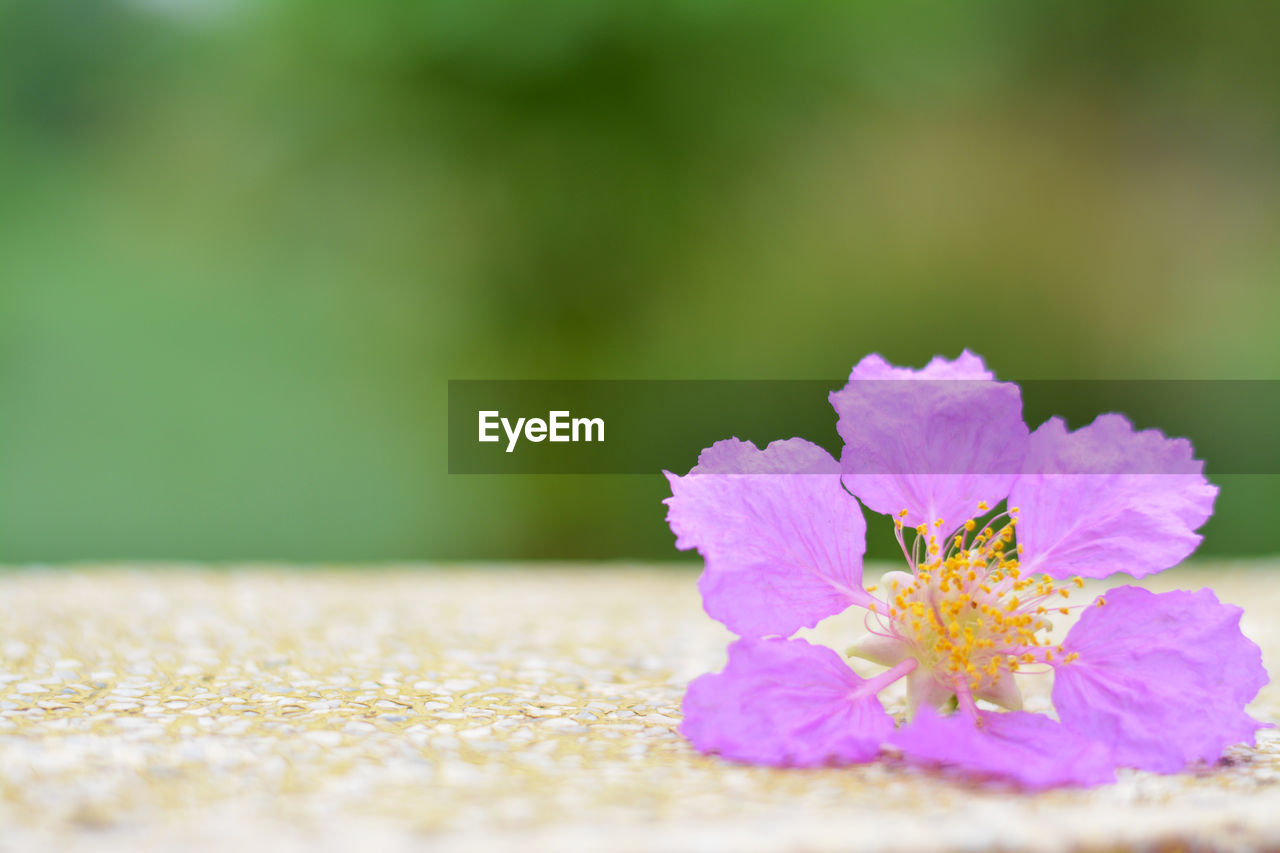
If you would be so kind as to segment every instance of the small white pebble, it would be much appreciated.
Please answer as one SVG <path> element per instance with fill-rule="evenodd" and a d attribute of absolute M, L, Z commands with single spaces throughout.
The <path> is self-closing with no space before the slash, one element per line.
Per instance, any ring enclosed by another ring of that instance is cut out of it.
<path fill-rule="evenodd" d="M 328 730 L 313 730 L 305 733 L 305 737 L 310 740 L 325 746 L 333 747 L 341 744 L 343 738 L 340 732 Z"/>
<path fill-rule="evenodd" d="M 539 721 L 539 725 L 544 728 L 565 731 L 587 731 L 586 727 L 580 725 L 570 718 L 564 717 L 558 717 L 556 718 L 547 718 Z"/>
<path fill-rule="evenodd" d="M 459 692 L 473 689 L 479 686 L 479 682 L 472 679 L 448 679 L 441 685 L 444 690 L 450 692 Z"/>

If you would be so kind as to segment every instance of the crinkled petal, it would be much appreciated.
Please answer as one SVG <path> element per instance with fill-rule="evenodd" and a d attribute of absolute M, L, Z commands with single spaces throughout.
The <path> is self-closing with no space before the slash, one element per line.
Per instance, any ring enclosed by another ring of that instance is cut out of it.
<path fill-rule="evenodd" d="M 1114 769 L 1106 748 L 1044 715 L 1018 711 L 1005 713 L 979 712 L 980 725 L 963 713 L 942 717 L 925 704 L 917 712 L 912 722 L 897 731 L 889 740 L 912 762 L 956 768 L 972 775 L 1014 782 L 1030 789 L 1042 789 L 1065 785 L 1099 785 L 1114 781 Z"/>
<path fill-rule="evenodd" d="M 741 636 L 789 635 L 870 598 L 862 586 L 862 558 L 865 548 L 865 523 L 858 503 L 841 487 L 837 463 L 825 450 L 800 438 L 774 442 L 761 452 L 751 442 L 729 439 L 703 451 L 698 465 L 684 478 L 667 473 L 672 489 L 667 518 L 680 549 L 697 548 L 706 560 L 699 586 L 707 613 Z"/>
<path fill-rule="evenodd" d="M 845 485 L 869 508 L 889 515 L 907 509 L 906 525 L 931 524 L 942 517 L 948 530 L 981 513 L 979 503 L 993 506 L 1005 498 L 1022 465 L 1029 433 L 1023 421 L 1020 389 L 1015 384 L 996 382 L 979 357 L 965 351 L 954 362 L 936 358 L 920 371 L 891 366 L 878 355 L 869 355 L 853 368 L 848 384 L 829 398 L 839 417 L 837 428 L 845 444 L 841 459 Z"/>
<path fill-rule="evenodd" d="M 1202 540 L 1194 531 L 1211 516 L 1217 489 L 1202 476 L 1203 462 L 1194 459 L 1191 444 L 1185 439 L 1170 439 L 1154 429 L 1136 432 L 1122 415 L 1106 414 L 1084 428 L 1069 433 L 1061 419 L 1051 418 L 1031 435 L 1025 473 L 1013 486 L 1008 505 L 1020 508 L 1017 531 L 1024 570 L 1042 572 L 1057 577 L 1079 575 L 1098 579 L 1120 571 L 1139 577 L 1166 569 L 1186 558 Z"/>
<path fill-rule="evenodd" d="M 1063 648 L 1080 656 L 1069 664 L 1058 659 L 1052 698 L 1062 723 L 1109 746 L 1117 764 L 1161 772 L 1177 772 L 1194 760 L 1216 761 L 1228 745 L 1253 741 L 1255 731 L 1264 726 L 1244 712 L 1244 707 L 1268 681 L 1259 647 L 1243 635 L 1239 626 L 1242 609 L 1220 603 L 1211 590 L 1155 593 L 1128 585 L 1105 593 L 1105 606 L 1089 608 L 1067 635 Z"/>
<path fill-rule="evenodd" d="M 936 355 L 924 368 L 918 369 L 900 367 L 890 364 L 880 355 L 875 353 L 865 356 L 852 370 L 850 380 L 994 380 L 994 374 L 988 370 L 981 357 L 965 349 L 953 362 Z"/>
<path fill-rule="evenodd" d="M 729 660 L 723 672 L 703 675 L 690 683 L 683 702 L 684 719 L 680 730 L 698 750 L 739 761 L 775 765 L 805 766 L 869 761 L 875 757 L 895 724 L 870 688 L 833 650 L 797 639 L 773 639 L 736 641 L 729 648 Z"/>

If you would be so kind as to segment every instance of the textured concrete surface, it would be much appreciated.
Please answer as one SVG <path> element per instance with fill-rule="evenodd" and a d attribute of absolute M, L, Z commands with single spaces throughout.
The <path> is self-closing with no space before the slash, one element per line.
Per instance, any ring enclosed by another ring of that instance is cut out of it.
<path fill-rule="evenodd" d="M 968 784 L 894 763 L 805 771 L 738 766 L 696 754 L 676 734 L 682 690 L 689 678 L 722 665 L 728 633 L 700 613 L 694 571 L 618 565 L 571 567 L 538 565 L 431 570 L 411 566 L 362 569 L 247 566 L 234 568 L 93 566 L 0 572 L 0 849 L 474 850 L 837 849 L 1280 849 L 1280 735 L 1265 730 L 1256 748 L 1235 748 L 1222 764 L 1172 776 L 1125 772 L 1116 786 L 1034 795 Z M 1280 667 L 1280 565 L 1242 564 L 1176 570 L 1151 580 L 1153 589 L 1213 587 L 1222 599 L 1246 606 L 1245 632 L 1262 645 L 1269 668 Z M 849 614 L 829 620 L 811 634 L 841 650 L 860 630 Z M 1267 687 L 1251 709 L 1264 720 L 1280 721 L 1280 688 Z M 1027 691 L 1030 710 L 1047 707 L 1048 681 Z"/>

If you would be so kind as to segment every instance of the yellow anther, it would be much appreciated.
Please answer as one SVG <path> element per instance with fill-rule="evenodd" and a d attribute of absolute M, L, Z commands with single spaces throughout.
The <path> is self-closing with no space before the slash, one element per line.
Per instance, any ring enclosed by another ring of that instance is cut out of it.
<path fill-rule="evenodd" d="M 935 527 L 940 528 L 943 526 L 944 522 L 943 518 L 937 518 L 934 523 Z"/>
<path fill-rule="evenodd" d="M 873 584 L 864 588 L 869 592 L 873 592 L 878 589 L 878 585 Z"/>
<path fill-rule="evenodd" d="M 1063 662 L 1069 663 L 1080 658 L 1079 652 L 1071 652 L 1066 655 Z"/>
<path fill-rule="evenodd" d="M 1069 597 L 1069 591 L 1065 588 L 1061 588 L 1057 590 L 1060 595 L 1065 598 Z"/>
<path fill-rule="evenodd" d="M 979 511 L 984 512 L 989 510 L 989 505 L 985 502 L 979 502 L 977 507 Z"/>
<path fill-rule="evenodd" d="M 909 510 L 904 508 L 904 509 L 900 510 L 898 514 L 899 518 L 906 518 L 909 514 Z"/>
<path fill-rule="evenodd" d="M 925 524 L 921 524 L 916 526 L 915 530 L 918 535 L 924 535 L 927 531 Z"/>
<path fill-rule="evenodd" d="M 1084 587 L 1085 583 L 1083 578 L 1079 576 L 1074 576 L 1071 580 L 1077 587 L 1082 589 Z"/>
<path fill-rule="evenodd" d="M 1098 607 L 1102 607 L 1106 604 L 1106 600 L 1105 599 L 1100 597 L 1097 601 L 1096 603 Z"/>
<path fill-rule="evenodd" d="M 964 523 L 964 527 L 966 531 L 972 532 L 976 527 L 976 523 L 974 519 L 969 519 Z"/>
<path fill-rule="evenodd" d="M 1065 615 L 1069 615 L 1070 611 L 1069 607 L 1061 607 L 1057 609 L 1061 614 Z"/>

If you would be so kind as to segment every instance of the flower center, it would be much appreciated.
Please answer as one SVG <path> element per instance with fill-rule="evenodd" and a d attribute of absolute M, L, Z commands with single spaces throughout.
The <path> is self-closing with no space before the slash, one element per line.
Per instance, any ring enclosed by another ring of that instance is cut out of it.
<path fill-rule="evenodd" d="M 1027 664 L 1049 662 L 1063 648 L 1051 645 L 1045 635 L 1052 625 L 1047 615 L 1054 610 L 1070 613 L 1063 600 L 1069 596 L 1068 586 L 1058 586 L 1046 575 L 1023 576 L 1018 566 L 1018 548 L 1013 544 L 1017 510 L 1013 509 L 1002 527 L 987 526 L 975 533 L 976 521 L 968 520 L 941 549 L 935 535 L 923 525 L 917 528 L 913 554 L 923 557 L 918 561 L 909 555 L 914 572 L 910 580 L 891 580 L 883 595 L 889 612 L 878 614 L 883 631 L 912 646 L 920 666 L 930 671 L 936 680 L 959 693 L 967 689 L 972 696 L 992 693 L 999 681 Z M 1072 578 L 1074 586 L 1083 587 L 1083 579 Z M 944 521 L 938 519 L 934 528 L 941 529 Z"/>

